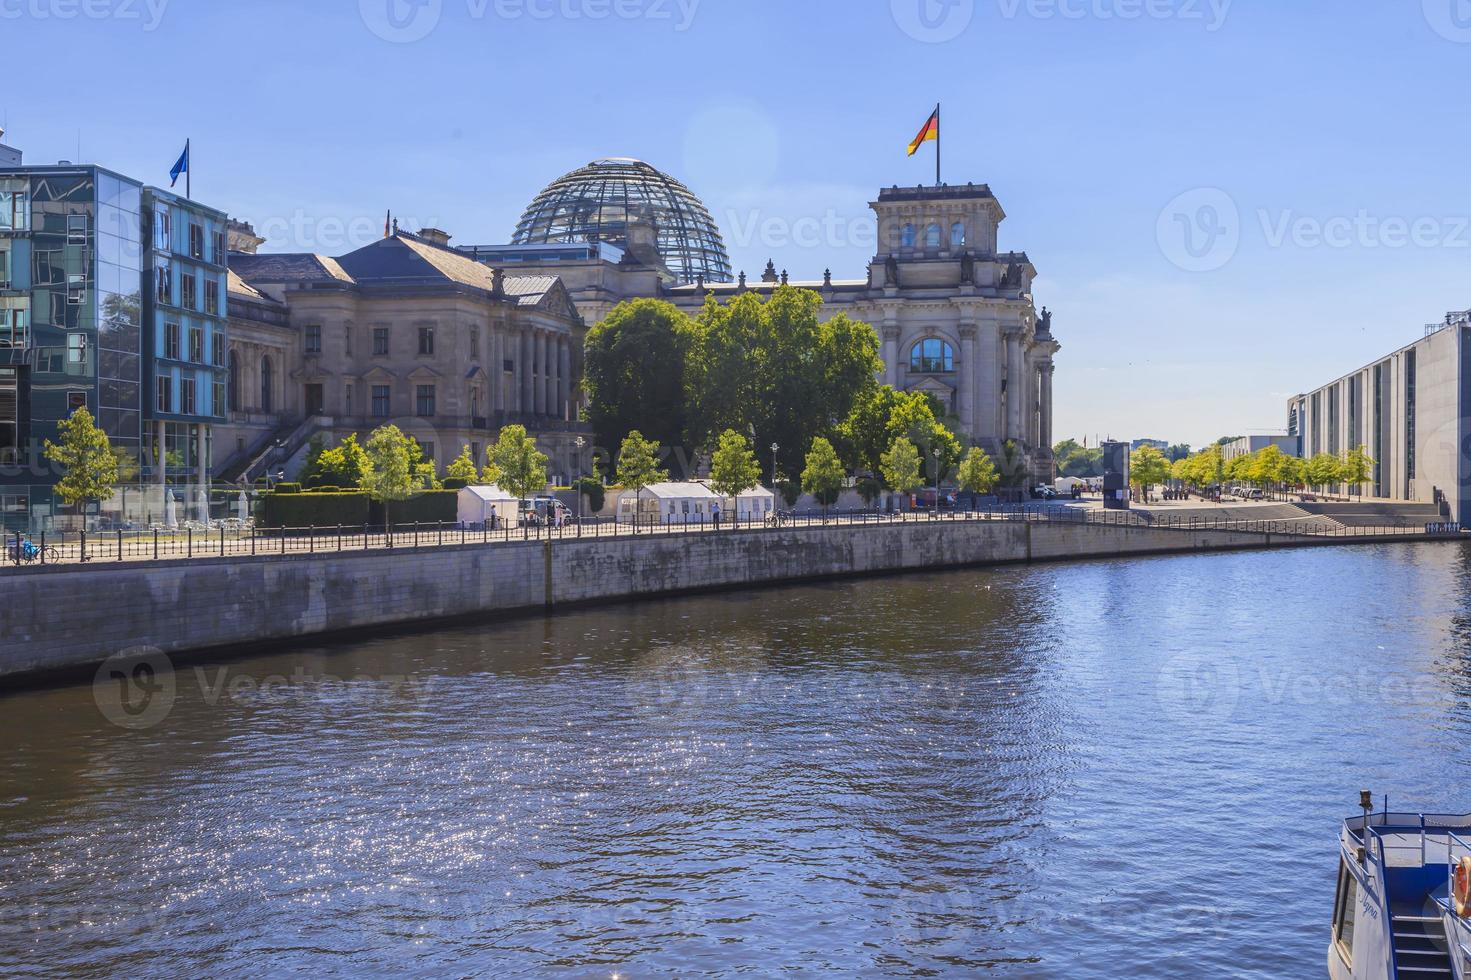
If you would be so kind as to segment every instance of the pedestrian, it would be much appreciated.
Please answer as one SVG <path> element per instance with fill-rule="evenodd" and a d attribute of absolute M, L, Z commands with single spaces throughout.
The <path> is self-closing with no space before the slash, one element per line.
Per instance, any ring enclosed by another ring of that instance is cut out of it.
<path fill-rule="evenodd" d="M 712 504 L 712 510 L 713 524 L 716 530 L 720 529 L 721 517 L 721 510 L 719 502 L 717 501 Z"/>
<path fill-rule="evenodd" d="M 490 509 L 489 522 L 490 526 L 490 530 L 494 531 L 498 528 L 497 521 L 497 514 L 496 505 L 493 504 Z"/>

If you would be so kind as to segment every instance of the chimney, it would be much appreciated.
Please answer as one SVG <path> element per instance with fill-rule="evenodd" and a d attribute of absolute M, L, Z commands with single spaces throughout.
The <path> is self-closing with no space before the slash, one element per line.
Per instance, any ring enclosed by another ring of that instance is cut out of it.
<path fill-rule="evenodd" d="M 255 254 L 259 246 L 264 243 L 265 239 L 257 235 L 249 222 L 235 219 L 229 219 L 227 225 L 227 246 L 229 251 L 250 254 Z"/>
<path fill-rule="evenodd" d="M 417 234 L 418 238 L 433 245 L 448 249 L 451 236 L 450 234 L 440 229 L 431 227 L 429 228 L 421 228 Z"/>

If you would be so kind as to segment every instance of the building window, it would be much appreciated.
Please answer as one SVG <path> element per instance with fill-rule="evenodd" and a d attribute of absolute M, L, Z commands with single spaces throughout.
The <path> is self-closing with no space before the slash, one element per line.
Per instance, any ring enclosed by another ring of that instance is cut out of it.
<path fill-rule="evenodd" d="M 157 378 L 156 398 L 157 410 L 164 413 L 172 413 L 172 390 L 171 377 L 167 375 L 162 375 Z"/>
<path fill-rule="evenodd" d="M 0 289 L 8 289 L 10 286 L 11 277 L 10 254 L 9 249 L 4 247 L 0 247 Z"/>
<path fill-rule="evenodd" d="M 260 375 L 260 401 L 259 406 L 261 411 L 268 414 L 273 412 L 273 364 L 271 358 L 267 356 L 261 358 Z"/>
<path fill-rule="evenodd" d="M 434 353 L 434 328 L 430 327 L 420 327 L 418 331 L 418 353 L 422 356 L 432 356 Z"/>
<path fill-rule="evenodd" d="M 226 238 L 223 232 L 219 231 L 214 231 L 211 236 L 212 240 L 212 250 L 211 261 L 217 265 L 226 265 Z"/>
<path fill-rule="evenodd" d="M 18 461 L 19 439 L 19 423 L 18 372 L 15 368 L 0 368 L 0 460 L 12 464 Z"/>
<path fill-rule="evenodd" d="M 172 305 L 172 291 L 171 286 L 172 282 L 171 267 L 166 264 L 161 264 L 156 269 L 156 299 L 160 304 Z"/>
<path fill-rule="evenodd" d="M 391 388 L 387 385 L 374 385 L 371 392 L 372 404 L 372 413 L 374 417 L 386 418 L 390 415 L 391 405 Z"/>
<path fill-rule="evenodd" d="M 470 329 L 470 352 L 472 360 L 478 360 L 480 356 L 479 327 L 472 325 Z"/>
<path fill-rule="evenodd" d="M 85 246 L 87 242 L 87 214 L 68 214 L 67 219 L 67 244 Z"/>
<path fill-rule="evenodd" d="M 347 383 L 345 387 L 344 402 L 345 410 L 344 414 L 350 417 L 353 415 L 354 387 L 353 383 Z"/>
<path fill-rule="evenodd" d="M 226 346 L 224 335 L 218 331 L 212 334 L 212 362 L 215 367 L 224 367 Z"/>
<path fill-rule="evenodd" d="M 87 337 L 85 333 L 74 332 L 67 335 L 67 360 L 69 364 L 75 364 L 79 365 L 85 363 L 87 350 Z"/>
<path fill-rule="evenodd" d="M 0 347 L 25 348 L 29 346 L 28 341 L 29 310 L 23 309 L 0 310 Z"/>
<path fill-rule="evenodd" d="M 945 373 L 954 371 L 954 352 L 952 346 L 937 338 L 927 338 L 915 344 L 911 352 L 910 371 L 917 373 Z"/>
<path fill-rule="evenodd" d="M 908 249 L 912 249 L 915 244 L 915 227 L 911 224 L 905 224 L 902 229 L 901 236 L 901 247 Z"/>
<path fill-rule="evenodd" d="M 226 398 L 226 387 L 223 383 L 215 382 L 212 386 L 212 413 L 215 417 L 222 418 L 225 416 L 227 407 Z"/>
<path fill-rule="evenodd" d="M 373 330 L 373 356 L 387 356 L 389 353 L 389 328 L 385 327 L 375 327 Z"/>
<path fill-rule="evenodd" d="M 1336 948 L 1346 965 L 1352 966 L 1352 951 L 1358 905 L 1357 894 L 1357 880 L 1353 873 L 1341 859 L 1333 925 L 1333 935 Z"/>
<path fill-rule="evenodd" d="M 436 387 L 432 385 L 417 385 L 416 390 L 416 415 L 423 417 L 433 417 L 436 413 Z"/>
<path fill-rule="evenodd" d="M 79 410 L 87 408 L 87 393 L 84 391 L 78 391 L 74 390 L 67 393 L 67 413 L 69 417 Z"/>
<path fill-rule="evenodd" d="M 188 238 L 189 253 L 190 257 L 202 261 L 204 257 L 204 232 L 202 226 L 190 222 Z"/>
<path fill-rule="evenodd" d="M 0 231 L 25 231 L 29 229 L 29 209 L 28 196 L 26 190 L 10 190 L 0 189 Z"/>
<path fill-rule="evenodd" d="M 194 363 L 204 363 L 204 330 L 197 328 L 191 328 L 189 332 L 189 360 Z"/>
<path fill-rule="evenodd" d="M 304 349 L 307 354 L 320 354 L 322 350 L 322 328 L 320 324 L 307 324 L 304 329 Z"/>
<path fill-rule="evenodd" d="M 171 212 L 166 208 L 162 208 L 155 213 L 154 234 L 154 246 L 156 250 L 167 252 L 172 250 L 172 233 Z"/>
<path fill-rule="evenodd" d="M 927 249 L 936 249 L 940 247 L 941 241 L 941 229 L 939 224 L 932 223 L 927 226 L 925 243 Z"/>
<path fill-rule="evenodd" d="M 228 354 L 228 403 L 232 410 L 238 411 L 241 407 L 240 400 L 240 359 L 237 351 L 232 349 Z"/>
<path fill-rule="evenodd" d="M 172 360 L 181 360 L 181 332 L 179 323 L 170 322 L 165 324 L 165 357 Z"/>
<path fill-rule="evenodd" d="M 353 329 L 349 324 L 343 327 L 343 334 L 344 352 L 346 356 L 352 356 L 353 352 Z"/>
<path fill-rule="evenodd" d="M 205 313 L 212 315 L 218 315 L 220 311 L 219 304 L 219 285 L 217 281 L 213 279 L 206 279 L 205 284 Z"/>
<path fill-rule="evenodd" d="M 309 383 L 305 385 L 304 392 L 305 411 L 308 416 L 314 416 L 323 414 L 324 408 L 324 392 L 323 385 L 319 383 Z"/>
<path fill-rule="evenodd" d="M 196 383 L 194 378 L 182 378 L 180 382 L 180 414 L 192 415 L 196 413 L 196 404 L 195 393 Z"/>
<path fill-rule="evenodd" d="M 966 244 L 966 237 L 964 223 L 957 222 L 951 225 L 950 243 L 953 248 L 963 248 Z"/>
<path fill-rule="evenodd" d="M 184 308 L 192 311 L 197 309 L 197 277 L 192 273 L 183 273 L 181 277 L 181 301 L 180 305 Z"/>

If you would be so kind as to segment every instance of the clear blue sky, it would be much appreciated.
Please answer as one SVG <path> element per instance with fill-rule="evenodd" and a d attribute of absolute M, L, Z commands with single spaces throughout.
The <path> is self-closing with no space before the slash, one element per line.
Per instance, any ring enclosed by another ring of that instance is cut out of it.
<path fill-rule="evenodd" d="M 10 85 L 0 96 L 10 142 L 41 163 L 80 156 L 159 184 L 188 136 L 195 148 L 194 195 L 271 231 L 270 247 L 343 252 L 380 231 L 385 210 L 450 231 L 458 242 L 504 242 L 523 207 L 549 179 L 601 155 L 636 155 L 681 178 L 705 200 L 726 234 L 735 266 L 756 274 L 770 255 L 796 277 L 858 277 L 873 249 L 867 206 L 879 186 L 933 181 L 930 151 L 907 160 L 903 146 L 941 100 L 947 181 L 988 181 L 1008 212 L 1001 246 L 1027 250 L 1040 270 L 1035 297 L 1055 311 L 1057 436 L 1152 436 L 1191 443 L 1283 426 L 1286 399 L 1411 341 L 1447 310 L 1468 307 L 1471 3 L 1450 0 L 908 0 L 419 0 L 423 6 L 388 0 L 229 3 L 167 0 L 69 0 L 0 0 Z"/>

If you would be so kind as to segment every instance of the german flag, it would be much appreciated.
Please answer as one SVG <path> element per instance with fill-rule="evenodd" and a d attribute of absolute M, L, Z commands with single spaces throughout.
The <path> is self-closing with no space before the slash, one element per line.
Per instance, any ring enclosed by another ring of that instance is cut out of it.
<path fill-rule="evenodd" d="M 934 111 L 918 133 L 908 146 L 908 156 L 913 156 L 922 143 L 929 141 L 937 141 L 939 137 L 939 109 L 938 104 Z"/>

